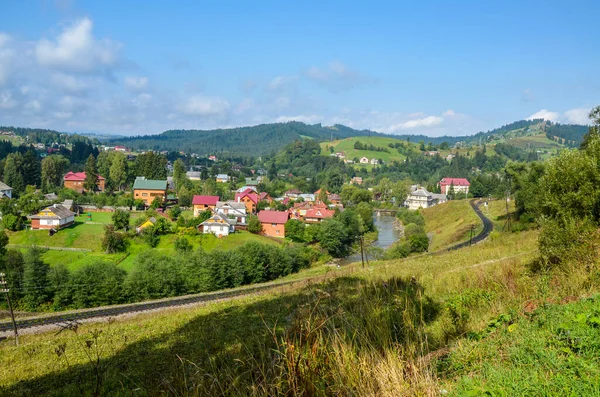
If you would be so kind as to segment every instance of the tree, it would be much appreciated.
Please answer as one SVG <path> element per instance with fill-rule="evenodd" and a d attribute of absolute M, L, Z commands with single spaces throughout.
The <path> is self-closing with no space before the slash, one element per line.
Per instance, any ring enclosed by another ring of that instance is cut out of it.
<path fill-rule="evenodd" d="M 121 153 L 115 152 L 109 172 L 110 179 L 114 188 L 116 188 L 120 191 L 122 187 L 126 183 L 127 179 L 127 161 L 126 157 Z"/>
<path fill-rule="evenodd" d="M 125 210 L 117 209 L 114 213 L 113 211 L 112 220 L 115 230 L 125 229 L 123 230 L 127 231 L 128 230 L 130 221 L 130 212 Z"/>
<path fill-rule="evenodd" d="M 52 192 L 62 187 L 63 179 L 62 179 L 69 162 L 66 158 L 61 155 L 50 155 L 43 159 L 41 165 L 41 187 L 44 192 Z"/>
<path fill-rule="evenodd" d="M 74 271 L 71 277 L 71 285 L 73 304 L 76 308 L 84 308 L 102 306 L 124 302 L 123 284 L 127 273 L 115 264 L 102 261 L 98 261 L 85 265 Z"/>
<path fill-rule="evenodd" d="M 23 157 L 22 168 L 23 178 L 25 185 L 39 186 L 40 182 L 40 163 L 37 155 L 34 149 L 30 148 Z"/>
<path fill-rule="evenodd" d="M 174 162 L 173 167 L 173 181 L 174 179 L 176 189 L 179 189 L 184 185 L 186 177 L 186 169 L 184 164 L 182 160 L 178 159 Z"/>
<path fill-rule="evenodd" d="M 13 214 L 9 213 L 2 216 L 2 226 L 7 229 L 13 231 L 17 231 L 21 229 L 23 224 L 21 216 L 17 214 Z"/>
<path fill-rule="evenodd" d="M 345 225 L 340 221 L 336 219 L 329 219 L 321 223 L 320 245 L 329 252 L 328 253 L 334 257 L 339 258 L 346 256 L 349 250 L 349 246 L 347 245 L 348 235 Z"/>
<path fill-rule="evenodd" d="M 160 207 L 162 207 L 161 206 L 163 202 L 162 198 L 158 196 L 156 196 L 153 200 L 149 208 L 154 210 Z"/>
<path fill-rule="evenodd" d="M 26 308 L 30 310 L 37 310 L 41 305 L 50 301 L 50 284 L 48 276 L 50 266 L 41 259 L 41 251 L 35 247 L 28 250 L 25 256 L 23 283 L 25 291 L 23 300 Z"/>
<path fill-rule="evenodd" d="M 291 240 L 295 242 L 304 242 L 305 224 L 297 219 L 291 219 L 286 222 L 284 226 L 285 230 L 285 236 Z"/>
<path fill-rule="evenodd" d="M 115 227 L 112 225 L 105 225 L 105 231 L 104 236 L 101 243 L 102 249 L 106 252 L 104 253 L 110 254 L 124 251 L 126 248 L 126 239 L 125 234 L 115 231 Z"/>
<path fill-rule="evenodd" d="M 84 169 L 86 175 L 85 180 L 83 184 L 84 189 L 88 191 L 94 192 L 97 188 L 98 174 L 95 157 L 91 153 L 86 162 Z"/>
<path fill-rule="evenodd" d="M 3 262 L 0 262 L 0 272 L 4 272 L 6 275 L 7 287 L 9 290 L 10 298 L 16 301 L 22 298 L 23 294 L 24 261 L 23 256 L 19 250 L 11 249 L 5 253 Z"/>
<path fill-rule="evenodd" d="M 260 221 L 257 216 L 251 216 L 249 217 L 248 222 L 248 230 L 250 233 L 257 234 L 261 232 L 262 230 L 262 225 Z"/>
<path fill-rule="evenodd" d="M 177 252 L 179 252 L 183 253 L 191 251 L 193 247 L 192 246 L 189 241 L 186 237 L 181 237 L 177 239 L 176 238 L 174 245 L 175 248 Z"/>
<path fill-rule="evenodd" d="M 22 171 L 22 164 L 23 156 L 19 153 L 14 153 L 8 155 L 5 161 L 3 175 L 4 173 L 4 182 L 11 187 L 12 187 L 14 192 L 18 194 L 22 192 L 25 188 L 25 182 Z"/>
<path fill-rule="evenodd" d="M 163 155 L 152 152 L 147 152 L 138 156 L 137 157 L 135 163 L 135 171 L 137 176 L 142 176 L 148 179 L 161 180 L 165 180 L 167 176 L 167 158 Z"/>

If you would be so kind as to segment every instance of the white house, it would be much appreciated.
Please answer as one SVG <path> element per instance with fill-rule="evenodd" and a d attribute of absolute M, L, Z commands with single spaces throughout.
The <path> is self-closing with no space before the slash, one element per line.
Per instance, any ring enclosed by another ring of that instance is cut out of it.
<path fill-rule="evenodd" d="M 360 158 L 360 163 L 363 164 L 367 164 L 369 163 L 369 159 L 367 157 L 364 157 Z"/>
<path fill-rule="evenodd" d="M 197 227 L 205 234 L 213 234 L 220 238 L 224 236 L 228 236 L 230 233 L 234 232 L 235 228 L 225 216 L 220 214 L 215 214 L 210 218 L 203 222 Z"/>
<path fill-rule="evenodd" d="M 74 222 L 75 213 L 59 204 L 55 204 L 45 208 L 36 214 L 29 216 L 31 220 L 31 229 L 60 229 L 72 225 Z"/>
<path fill-rule="evenodd" d="M 226 183 L 230 181 L 230 176 L 229 176 L 226 174 L 218 174 L 216 177 L 216 182 L 219 183 Z"/>
<path fill-rule="evenodd" d="M 4 183 L 2 182 L 0 182 L 0 198 L 6 198 L 4 197 L 11 198 L 12 198 L 12 188 Z"/>
<path fill-rule="evenodd" d="M 378 165 L 379 163 L 379 159 L 375 158 L 374 158 L 370 160 L 370 164 L 373 165 Z"/>
<path fill-rule="evenodd" d="M 235 220 L 237 224 L 246 224 L 247 212 L 245 203 L 241 202 L 231 201 L 218 201 L 215 209 L 216 213 L 222 215 L 231 220 Z"/>
<path fill-rule="evenodd" d="M 405 201 L 405 205 L 408 209 L 412 210 L 416 210 L 420 208 L 427 208 L 446 202 L 447 198 L 445 194 L 433 194 L 427 191 L 425 188 L 420 187 L 410 193 Z"/>

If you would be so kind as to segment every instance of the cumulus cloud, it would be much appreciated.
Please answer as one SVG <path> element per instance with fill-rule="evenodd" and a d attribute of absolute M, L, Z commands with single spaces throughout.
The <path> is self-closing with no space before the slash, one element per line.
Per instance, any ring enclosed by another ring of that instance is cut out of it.
<path fill-rule="evenodd" d="M 565 112 L 565 117 L 567 122 L 573 124 L 581 124 L 586 125 L 590 124 L 589 114 L 591 109 L 589 108 L 575 108 Z"/>
<path fill-rule="evenodd" d="M 10 36 L 4 33 L 0 33 L 0 86 L 5 84 L 11 71 L 13 62 L 14 52 L 9 46 Z"/>
<path fill-rule="evenodd" d="M 391 132 L 395 132 L 399 130 L 415 129 L 420 128 L 426 128 L 436 126 L 441 124 L 445 120 L 441 117 L 437 116 L 429 116 L 421 118 L 408 120 L 404 122 L 393 125 L 387 128 Z"/>
<path fill-rule="evenodd" d="M 296 76 L 277 76 L 270 81 L 267 85 L 267 91 L 278 92 L 287 91 L 295 89 L 295 84 L 298 79 Z"/>
<path fill-rule="evenodd" d="M 294 121 L 303 122 L 307 124 L 313 124 L 321 122 L 323 120 L 323 116 L 317 115 L 297 115 L 295 116 L 280 116 L 275 119 L 275 122 L 285 122 Z"/>
<path fill-rule="evenodd" d="M 350 89 L 358 85 L 371 81 L 372 80 L 351 69 L 342 63 L 337 61 L 333 61 L 325 68 L 321 68 L 314 66 L 308 69 L 304 74 L 308 79 L 326 88 L 330 91 L 336 93 Z"/>
<path fill-rule="evenodd" d="M 147 87 L 148 83 L 148 78 L 146 77 L 127 76 L 126 78 L 125 76 L 124 82 L 126 89 L 130 90 L 131 91 L 139 91 L 143 90 Z"/>
<path fill-rule="evenodd" d="M 449 117 L 453 117 L 457 115 L 455 111 L 451 109 L 450 109 L 446 111 L 442 114 L 442 116 Z"/>
<path fill-rule="evenodd" d="M 35 50 L 37 61 L 42 65 L 60 70 L 88 73 L 106 70 L 107 67 L 113 66 L 117 63 L 120 44 L 111 41 L 107 39 L 98 40 L 92 35 L 93 24 L 92 20 L 87 17 L 77 21 L 72 25 L 67 27 L 53 40 L 43 38 L 37 44 Z"/>
<path fill-rule="evenodd" d="M 552 112 L 546 109 L 542 109 L 528 117 L 527 120 L 542 119 L 554 122 L 558 121 L 560 117 L 559 113 L 555 112 Z"/>
<path fill-rule="evenodd" d="M 180 108 L 181 112 L 189 115 L 206 116 L 224 116 L 229 109 L 230 106 L 228 101 L 222 98 L 214 97 L 208 97 L 200 95 L 195 95 L 188 99 Z"/>

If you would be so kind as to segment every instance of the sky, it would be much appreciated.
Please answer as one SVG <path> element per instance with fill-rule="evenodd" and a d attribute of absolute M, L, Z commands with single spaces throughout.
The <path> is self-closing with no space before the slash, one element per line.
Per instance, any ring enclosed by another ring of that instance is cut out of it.
<path fill-rule="evenodd" d="M 210 129 L 295 120 L 313 124 L 341 124 L 360 129 L 367 128 L 388 134 L 463 135 L 484 131 L 521 119 L 544 118 L 555 122 L 588 124 L 587 112 L 600 103 L 600 53 L 597 49 L 600 32 L 597 21 L 600 10 L 599 1 L 399 1 L 387 2 L 311 1 L 293 2 L 271 1 L 81 1 L 56 0 L 4 1 L 0 15 L 0 125 L 56 129 L 60 131 L 125 135 L 154 134 L 170 129 Z"/>

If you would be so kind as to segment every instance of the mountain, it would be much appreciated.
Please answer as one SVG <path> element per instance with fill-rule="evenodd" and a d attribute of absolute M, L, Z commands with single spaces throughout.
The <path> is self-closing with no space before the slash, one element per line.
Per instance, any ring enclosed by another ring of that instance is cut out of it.
<path fill-rule="evenodd" d="M 153 150 L 182 151 L 203 154 L 222 152 L 241 154 L 262 155 L 274 152 L 286 145 L 298 139 L 315 139 L 319 141 L 344 138 L 351 136 L 382 135 L 377 133 L 366 130 L 359 131 L 348 127 L 337 125 L 324 128 L 321 124 L 309 125 L 299 122 L 285 122 L 287 123 L 263 124 L 255 126 L 226 129 L 206 130 L 169 130 L 157 135 L 138 136 L 126 138 L 112 139 L 107 142 L 111 145 L 122 145 L 139 150 Z"/>

